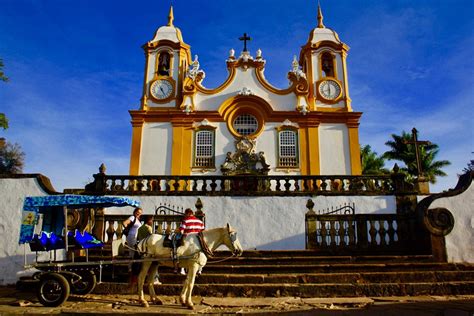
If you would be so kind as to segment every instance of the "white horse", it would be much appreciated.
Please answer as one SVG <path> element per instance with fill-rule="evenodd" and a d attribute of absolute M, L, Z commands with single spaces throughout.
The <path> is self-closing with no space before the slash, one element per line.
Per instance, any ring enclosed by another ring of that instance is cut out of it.
<path fill-rule="evenodd" d="M 152 303 L 162 305 L 161 301 L 156 295 L 154 290 L 153 279 L 156 274 L 159 265 L 173 267 L 173 263 L 171 259 L 171 249 L 163 246 L 165 236 L 157 234 L 153 234 L 138 243 L 138 248 L 139 252 L 144 253 L 144 258 L 151 258 L 153 261 L 146 261 L 142 263 L 142 267 L 138 277 L 138 290 L 139 300 L 145 308 L 149 306 L 144 296 L 143 288 L 146 278 L 149 289 L 149 292 Z M 180 296 L 180 300 L 183 306 L 194 309 L 194 305 L 191 298 L 193 288 L 197 271 L 207 263 L 207 258 L 203 250 L 196 234 L 189 234 L 186 237 L 182 246 L 177 249 L 177 253 L 180 267 L 187 268 L 188 272 Z M 237 232 L 227 224 L 227 227 L 210 229 L 202 232 L 206 246 L 212 251 L 216 250 L 219 246 L 224 245 L 228 247 L 234 255 L 241 255 L 243 251 L 237 236 Z M 163 262 L 155 259 L 163 258 Z"/>

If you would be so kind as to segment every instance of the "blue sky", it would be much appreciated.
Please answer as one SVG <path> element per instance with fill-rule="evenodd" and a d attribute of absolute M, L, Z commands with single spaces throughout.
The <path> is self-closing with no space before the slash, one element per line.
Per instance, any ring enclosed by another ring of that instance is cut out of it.
<path fill-rule="evenodd" d="M 128 174 L 131 134 L 129 109 L 139 109 L 145 57 L 140 46 L 152 38 L 156 29 L 167 22 L 170 1 L 20 0 L 0 0 L 0 55 L 6 66 L 4 70 L 11 80 L 6 84 L 0 83 L 0 112 L 7 113 L 11 127 L 0 136 L 21 145 L 26 154 L 26 173 L 41 173 L 49 177 L 56 189 L 82 187 L 89 182 L 101 163 L 106 163 L 108 174 Z M 350 93 L 354 110 L 364 112 L 360 128 L 360 144 L 369 144 L 380 154 L 388 149 L 384 144 L 391 134 L 418 128 L 421 139 L 431 141 L 441 146 L 438 158 L 451 161 L 452 165 L 444 169 L 450 176 L 438 180 L 432 191 L 440 191 L 454 186 L 461 171 L 474 156 L 474 136 L 472 107 L 474 98 L 473 60 L 474 50 L 473 0 L 359 0 L 321 1 L 325 25 L 337 31 L 342 41 L 350 46 L 348 65 Z M 254 54 L 259 47 L 267 61 L 265 75 L 271 83 L 282 88 L 287 86 L 286 73 L 290 70 L 292 58 L 306 42 L 310 31 L 316 26 L 316 1 L 248 1 L 177 1 L 173 2 L 175 17 L 174 24 L 181 29 L 185 42 L 191 45 L 192 54 L 198 54 L 202 69 L 206 71 L 205 87 L 215 87 L 227 77 L 225 62 L 230 48 L 240 51 L 243 45 L 236 39 L 245 32 L 253 36 L 248 48 Z"/>

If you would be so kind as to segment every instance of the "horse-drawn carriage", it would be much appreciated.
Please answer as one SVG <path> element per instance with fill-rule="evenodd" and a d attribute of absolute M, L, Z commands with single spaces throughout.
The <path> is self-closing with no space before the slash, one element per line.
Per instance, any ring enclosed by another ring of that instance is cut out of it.
<path fill-rule="evenodd" d="M 54 195 L 39 197 L 26 197 L 23 208 L 19 243 L 25 245 L 25 254 L 24 265 L 25 269 L 33 269 L 37 271 L 28 282 L 37 283 L 37 295 L 40 302 L 46 306 L 59 306 L 67 300 L 70 293 L 82 295 L 92 292 L 98 282 L 102 282 L 102 270 L 103 266 L 117 263 L 117 261 L 89 261 L 89 249 L 102 247 L 104 243 L 85 230 L 70 230 L 71 226 L 68 227 L 68 220 L 78 212 L 89 212 L 100 208 L 129 206 L 138 208 L 139 202 L 130 198 L 80 195 Z M 27 245 L 36 255 L 33 263 L 29 263 L 26 249 Z M 87 255 L 79 257 L 74 256 L 79 251 L 83 251 Z"/>
<path fill-rule="evenodd" d="M 154 234 L 143 240 L 137 246 L 137 251 L 141 252 L 142 259 L 104 260 L 90 261 L 88 251 L 92 248 L 99 248 L 104 245 L 102 241 L 97 239 L 85 230 L 72 230 L 68 222 L 71 212 L 86 212 L 92 209 L 129 206 L 138 208 L 139 202 L 130 198 L 99 196 L 75 195 L 56 195 L 58 196 L 26 197 L 23 209 L 19 244 L 25 244 L 25 269 L 38 269 L 29 282 L 35 282 L 37 286 L 37 296 L 42 305 L 55 307 L 64 303 L 71 293 L 81 295 L 91 293 L 97 284 L 102 282 L 103 267 L 108 265 L 125 264 L 132 262 L 141 262 L 142 266 L 138 281 L 138 290 L 139 300 L 145 306 L 149 306 L 143 295 L 143 286 L 148 273 L 154 276 L 158 265 L 169 265 L 174 263 L 169 250 L 164 245 L 165 237 L 161 234 Z M 217 249 L 221 245 L 225 245 L 236 255 L 242 254 L 242 250 L 235 231 L 228 226 L 204 231 L 200 237 L 188 235 L 179 253 L 180 265 L 189 269 L 181 295 L 181 302 L 192 309 L 191 295 L 197 270 L 206 264 L 207 258 L 205 251 Z M 36 253 L 36 260 L 32 263 L 27 262 L 26 244 L 30 245 L 30 250 Z M 153 289 L 153 282 L 148 282 L 150 294 L 153 301 L 158 300 Z M 46 253 L 50 258 L 39 259 L 38 253 Z M 75 257 L 77 251 L 85 251 L 85 256 Z"/>

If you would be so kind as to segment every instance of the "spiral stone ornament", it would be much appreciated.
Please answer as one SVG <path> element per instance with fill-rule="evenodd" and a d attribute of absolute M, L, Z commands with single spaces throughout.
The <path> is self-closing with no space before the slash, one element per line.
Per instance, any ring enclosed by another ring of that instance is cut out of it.
<path fill-rule="evenodd" d="M 444 208 L 435 208 L 431 209 L 425 210 L 424 223 L 426 227 L 433 235 L 440 236 L 445 236 L 449 234 L 452 230 L 454 226 L 455 221 L 453 215 L 448 209 Z"/>

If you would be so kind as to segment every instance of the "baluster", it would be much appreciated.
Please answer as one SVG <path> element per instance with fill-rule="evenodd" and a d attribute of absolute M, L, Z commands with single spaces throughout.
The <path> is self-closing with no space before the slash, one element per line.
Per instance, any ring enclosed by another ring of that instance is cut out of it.
<path fill-rule="evenodd" d="M 107 237 L 107 244 L 111 244 L 112 243 L 115 232 L 115 226 L 114 228 L 115 221 L 113 220 L 109 220 L 108 223 L 108 227 L 106 231 Z"/>
<path fill-rule="evenodd" d="M 369 240 L 370 245 L 375 246 L 377 245 L 376 237 L 377 235 L 377 231 L 375 227 L 375 221 L 373 220 L 369 220 L 370 229 L 369 230 L 370 242 Z"/>
<path fill-rule="evenodd" d="M 284 185 L 285 189 L 286 192 L 290 191 L 290 189 L 291 185 L 290 180 L 289 178 L 286 178 L 284 179 L 285 183 Z"/>
<path fill-rule="evenodd" d="M 345 226 L 346 222 L 345 219 L 341 219 L 337 222 L 339 222 L 339 228 L 337 232 L 337 234 L 339 237 L 339 247 L 344 247 L 346 244 L 345 236 L 346 236 L 345 230 Z"/>
<path fill-rule="evenodd" d="M 216 180 L 217 179 L 212 178 L 211 180 L 210 189 L 211 187 L 211 192 L 214 192 L 212 193 L 216 192 L 217 185 Z"/>
<path fill-rule="evenodd" d="M 330 245 L 331 247 L 335 247 L 336 246 L 336 242 L 335 237 L 336 236 L 335 221 L 329 221 L 330 227 L 329 231 L 330 237 Z"/>
<path fill-rule="evenodd" d="M 388 226 L 388 228 L 387 233 L 389 237 L 389 241 L 388 244 L 390 245 L 395 243 L 395 233 L 394 224 L 394 220 L 387 220 Z"/>
<path fill-rule="evenodd" d="M 385 225 L 386 221 L 384 220 L 380 220 L 378 221 L 379 225 L 380 245 L 382 246 L 386 246 L 387 244 L 386 237 L 387 230 L 386 232 Z"/>
<path fill-rule="evenodd" d="M 351 246 L 355 245 L 356 240 L 355 239 L 355 221 L 354 221 L 351 219 L 349 219 L 347 223 L 348 223 L 347 234 L 348 232 L 348 245 Z"/>
<path fill-rule="evenodd" d="M 326 178 L 322 178 L 321 181 L 320 189 L 323 191 L 326 191 L 326 189 L 328 185 L 326 182 L 327 179 Z"/>
<path fill-rule="evenodd" d="M 322 220 L 321 221 L 321 230 L 320 228 L 321 236 L 321 246 L 326 248 L 328 246 L 327 241 L 327 237 L 326 221 Z"/>

